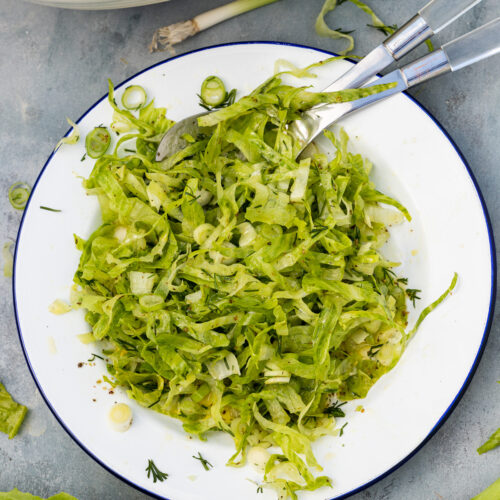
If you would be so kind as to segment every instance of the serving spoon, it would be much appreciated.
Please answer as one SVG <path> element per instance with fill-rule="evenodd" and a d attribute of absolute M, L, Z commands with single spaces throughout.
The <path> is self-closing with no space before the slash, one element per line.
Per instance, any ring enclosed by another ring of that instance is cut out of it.
<path fill-rule="evenodd" d="M 324 130 L 344 116 L 435 77 L 451 71 L 456 71 L 500 52 L 500 17 L 489 23 L 444 45 L 439 49 L 364 86 L 395 83 L 392 88 L 349 102 L 319 105 L 303 113 L 301 118 L 289 124 L 288 131 L 299 144 L 297 156 Z M 433 0 L 401 28 L 325 90 L 329 92 L 362 86 L 380 71 L 409 52 L 459 17 L 482 0 Z M 156 161 L 160 161 L 187 147 L 187 142 L 183 139 L 184 133 L 195 137 L 202 131 L 198 123 L 198 118 L 209 113 L 201 113 L 189 117 L 178 122 L 166 132 L 157 149 Z"/>

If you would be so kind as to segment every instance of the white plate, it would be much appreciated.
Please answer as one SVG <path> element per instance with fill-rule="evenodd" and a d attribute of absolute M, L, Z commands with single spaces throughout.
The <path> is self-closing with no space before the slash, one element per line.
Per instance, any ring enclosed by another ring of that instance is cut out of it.
<path fill-rule="evenodd" d="M 409 277 L 410 286 L 423 290 L 419 308 L 436 298 L 447 288 L 455 270 L 460 278 L 454 294 L 428 317 L 395 369 L 376 384 L 365 400 L 348 404 L 347 427 L 343 438 L 325 437 L 314 444 L 314 450 L 327 475 L 332 476 L 334 488 L 300 494 L 303 499 L 339 498 L 373 482 L 395 468 L 415 452 L 446 418 L 469 382 L 486 341 L 492 312 L 495 277 L 493 241 L 485 207 L 471 173 L 453 143 L 431 116 L 409 97 L 401 94 L 342 121 L 354 151 L 361 152 L 375 163 L 374 178 L 381 189 L 404 203 L 413 215 L 413 222 L 393 229 L 389 252 L 402 262 L 402 274 Z M 100 381 L 105 370 L 103 363 L 77 368 L 78 362 L 87 360 L 95 348 L 81 344 L 74 335 L 88 331 L 82 311 L 54 317 L 46 308 L 55 298 L 67 298 L 80 254 L 74 249 L 73 232 L 86 238 L 99 224 L 97 199 L 85 195 L 78 176 L 88 176 L 92 162 L 80 160 L 85 150 L 81 139 L 78 145 L 63 147 L 49 158 L 38 179 L 23 218 L 17 242 L 14 281 L 15 306 L 20 337 L 30 369 L 43 396 L 58 420 L 83 449 L 114 474 L 148 493 L 179 500 L 255 498 L 256 486 L 246 479 L 260 480 L 260 476 L 247 467 L 238 469 L 223 466 L 234 450 L 228 435 L 214 435 L 206 442 L 188 439 L 177 421 L 132 404 L 135 424 L 124 434 L 114 432 L 107 426 L 107 413 L 113 402 L 128 399 L 120 390 L 111 395 Z M 196 95 L 204 78 L 212 73 L 221 76 L 228 86 L 245 94 L 273 73 L 275 60 L 283 57 L 302 67 L 326 57 L 324 51 L 285 44 L 251 43 L 213 47 L 174 58 L 149 68 L 125 83 L 142 85 L 160 106 L 168 106 L 170 118 L 177 119 L 199 112 Z M 111 122 L 111 110 L 104 97 L 79 120 L 82 137 L 97 124 Z M 320 89 L 352 64 L 343 60 L 319 71 L 319 78 L 310 82 Z M 170 474 L 166 482 L 153 484 L 144 472 L 149 457 Z M 215 466 L 208 473 L 191 457 L 199 451 Z M 59 213 L 40 210 L 40 204 L 63 210 Z M 265 489 L 261 499 L 275 498 L 274 493 Z M 365 409 L 364 413 L 354 411 L 360 403 Z M 419 309 L 409 319 L 414 321 Z"/>

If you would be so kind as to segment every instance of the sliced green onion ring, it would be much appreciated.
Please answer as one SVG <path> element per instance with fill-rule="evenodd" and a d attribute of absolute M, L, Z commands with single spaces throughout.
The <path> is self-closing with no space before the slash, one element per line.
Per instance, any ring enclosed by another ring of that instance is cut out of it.
<path fill-rule="evenodd" d="M 11 203 L 12 207 L 18 210 L 24 210 L 31 192 L 31 187 L 27 184 L 23 182 L 16 182 L 10 186 L 8 193 L 9 202 Z"/>
<path fill-rule="evenodd" d="M 212 107 L 218 106 L 222 104 L 226 97 L 227 93 L 224 85 L 220 78 L 213 76 L 209 76 L 204 80 L 202 84 L 200 96 L 204 103 Z"/>
<path fill-rule="evenodd" d="M 145 105 L 147 100 L 147 96 L 146 92 L 143 87 L 137 85 L 133 85 L 126 88 L 121 98 L 122 104 L 126 109 L 131 110 L 136 110 L 141 109 Z"/>
<path fill-rule="evenodd" d="M 85 143 L 86 145 L 86 151 L 87 155 L 94 159 L 99 158 L 105 154 L 109 147 L 111 140 L 110 135 L 108 131 L 105 127 L 97 127 L 87 134 Z"/>

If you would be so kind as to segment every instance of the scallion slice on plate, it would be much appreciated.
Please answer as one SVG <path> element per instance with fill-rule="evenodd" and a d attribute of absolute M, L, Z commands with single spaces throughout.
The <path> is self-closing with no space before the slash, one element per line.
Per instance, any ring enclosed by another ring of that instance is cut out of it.
<path fill-rule="evenodd" d="M 111 139 L 110 135 L 107 129 L 104 127 L 99 126 L 94 128 L 87 136 L 85 141 L 86 147 L 86 152 L 88 156 L 94 159 L 99 158 L 105 154 L 109 147 Z"/>
<path fill-rule="evenodd" d="M 133 85 L 126 88 L 122 96 L 122 104 L 126 109 L 131 110 L 136 110 L 140 109 L 145 106 L 147 99 L 147 94 L 143 87 L 137 85 Z"/>

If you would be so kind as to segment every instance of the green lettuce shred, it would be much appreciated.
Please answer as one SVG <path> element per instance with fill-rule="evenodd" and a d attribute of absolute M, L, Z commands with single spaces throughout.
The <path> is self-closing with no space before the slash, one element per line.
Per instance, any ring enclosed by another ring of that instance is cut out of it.
<path fill-rule="evenodd" d="M 56 151 L 64 144 L 72 145 L 76 144 L 79 140 L 80 136 L 79 126 L 70 119 L 66 117 L 66 119 L 68 123 L 72 128 L 71 134 L 67 137 L 64 137 L 60 139 L 56 146 L 55 151 Z"/>
<path fill-rule="evenodd" d="M 423 321 L 437 306 L 443 302 L 446 298 L 454 289 L 457 283 L 458 275 L 459 274 L 455 273 L 449 286 L 442 295 L 428 306 L 422 310 L 414 326 L 410 332 L 408 337 L 411 337 L 418 329 L 418 328 Z"/>
<path fill-rule="evenodd" d="M 331 29 L 327 24 L 324 18 L 330 12 L 334 10 L 337 6 L 337 0 L 326 0 L 316 20 L 315 29 L 317 34 L 323 37 L 328 37 L 334 39 L 343 39 L 347 40 L 347 46 L 343 51 L 338 51 L 340 55 L 345 55 L 351 52 L 354 48 L 354 38 L 350 33 L 337 29 Z"/>
<path fill-rule="evenodd" d="M 477 449 L 478 454 L 482 454 L 489 451 L 494 449 L 499 446 L 500 446 L 500 428 L 499 428 L 492 434 L 484 444 Z"/>
<path fill-rule="evenodd" d="M 288 131 L 288 124 L 313 105 L 356 99 L 366 94 L 366 89 L 319 94 L 284 84 L 277 74 L 234 104 L 201 117 L 202 133 L 190 139 L 185 149 L 160 162 L 154 161 L 158 142 L 173 123 L 152 102 L 136 113 L 117 107 L 111 82 L 109 97 L 116 123 L 127 124 L 128 132 L 117 141 L 113 153 L 99 157 L 83 187 L 99 199 L 103 223 L 87 240 L 74 236 L 82 256 L 73 281 L 72 306 L 84 309 L 95 340 L 105 340 L 109 374 L 139 404 L 182 421 L 185 430 L 204 440 L 211 431 L 225 431 L 233 437 L 236 450 L 227 465 L 243 466 L 250 446 L 277 447 L 282 451 L 270 455 L 263 479 L 283 497 L 297 498 L 296 492 L 332 485 L 329 477 L 312 475 L 321 469 L 310 446 L 319 436 L 339 434 L 330 408 L 335 401 L 364 398 L 374 383 L 397 363 L 407 343 L 406 279 L 395 277 L 396 263 L 387 261 L 379 251 L 390 236 L 384 220 L 393 219 L 398 210 L 410 221 L 410 215 L 401 204 L 379 192 L 370 179 L 371 162 L 348 151 L 348 136 L 325 132 L 335 151 L 332 157 L 320 153 L 297 160 L 298 145 Z M 371 93 L 387 87 L 369 87 Z"/>
<path fill-rule="evenodd" d="M 14 438 L 18 431 L 22 423 L 27 412 L 27 408 L 24 406 L 14 401 L 12 397 L 7 391 L 2 383 L 0 383 L 0 431 L 6 433 L 10 439 Z"/>
<path fill-rule="evenodd" d="M 11 250 L 14 245 L 14 241 L 10 240 L 5 242 L 2 249 L 2 256 L 4 264 L 3 265 L 3 273 L 4 277 L 12 277 L 13 273 L 13 255 Z"/>
<path fill-rule="evenodd" d="M 485 443 L 478 448 L 477 451 L 480 454 L 482 454 L 492 450 L 500 446 L 500 428 L 498 428 L 488 439 Z M 500 381 L 497 382 L 500 383 Z"/>
<path fill-rule="evenodd" d="M 338 51 L 340 55 L 345 55 L 350 53 L 354 48 L 354 37 L 351 35 L 352 31 L 344 31 L 340 29 L 331 29 L 327 24 L 325 20 L 325 16 L 339 5 L 348 1 L 352 3 L 357 7 L 370 16 L 372 22 L 368 26 L 375 28 L 383 32 L 387 35 L 393 34 L 397 27 L 395 26 L 388 26 L 377 16 L 373 9 L 360 0 L 326 0 L 316 20 L 315 27 L 317 34 L 323 37 L 328 37 L 334 39 L 343 39 L 347 41 L 347 46 L 343 51 Z"/>
<path fill-rule="evenodd" d="M 472 500 L 498 500 L 500 497 L 500 478 L 499 478 L 485 490 L 480 493 L 472 498 Z"/>
<path fill-rule="evenodd" d="M 36 496 L 29 493 L 23 493 L 16 488 L 8 492 L 0 492 L 0 500 L 44 500 L 42 497 Z M 70 494 L 62 492 L 55 495 L 49 497 L 45 500 L 78 500 Z"/>

